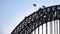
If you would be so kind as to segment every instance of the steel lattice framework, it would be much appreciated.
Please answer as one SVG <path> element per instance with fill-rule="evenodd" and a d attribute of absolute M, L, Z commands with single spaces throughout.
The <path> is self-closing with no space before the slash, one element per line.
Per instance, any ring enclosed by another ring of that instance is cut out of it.
<path fill-rule="evenodd" d="M 12 32 L 11 34 L 31 34 L 31 32 L 32 32 L 41 25 L 43 25 L 43 24 L 53 20 L 60 20 L 60 5 L 55 5 L 53 6 L 48 7 L 44 8 L 41 8 L 37 11 L 27 17 L 25 17 L 25 19 L 19 24 L 18 25 Z"/>

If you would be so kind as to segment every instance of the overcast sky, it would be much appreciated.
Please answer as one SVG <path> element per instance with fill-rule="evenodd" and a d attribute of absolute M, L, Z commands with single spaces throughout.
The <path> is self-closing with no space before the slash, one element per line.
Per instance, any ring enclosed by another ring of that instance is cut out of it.
<path fill-rule="evenodd" d="M 47 8 L 47 6 L 60 5 L 60 0 L 0 0 L 0 34 L 10 34 L 15 27 L 26 17 L 24 16 L 27 16 L 31 14 L 37 10 L 38 8 L 42 7 L 42 5 L 46 6 Z M 35 7 L 33 6 L 34 2 L 37 6 Z"/>

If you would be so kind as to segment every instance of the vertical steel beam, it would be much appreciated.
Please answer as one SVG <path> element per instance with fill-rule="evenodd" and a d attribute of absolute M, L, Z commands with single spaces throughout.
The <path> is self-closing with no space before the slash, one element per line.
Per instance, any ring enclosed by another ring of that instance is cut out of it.
<path fill-rule="evenodd" d="M 55 20 L 54 27 L 54 34 L 58 34 L 58 22 L 59 21 Z"/>
<path fill-rule="evenodd" d="M 60 19 L 59 21 L 59 34 L 60 34 Z"/>
<path fill-rule="evenodd" d="M 57 34 L 58 34 L 58 19 L 56 22 Z"/>
<path fill-rule="evenodd" d="M 55 20 L 54 23 L 54 34 L 56 34 L 55 31 Z"/>
<path fill-rule="evenodd" d="M 39 26 L 39 34 L 42 34 L 42 26 L 43 25 Z"/>
<path fill-rule="evenodd" d="M 47 22 L 47 34 L 50 34 L 50 22 Z"/>
<path fill-rule="evenodd" d="M 47 26 L 47 22 L 46 24 L 46 34 L 47 34 L 48 31 Z"/>
<path fill-rule="evenodd" d="M 53 30 L 52 25 L 52 20 L 50 23 L 50 34 L 53 34 L 52 28 Z"/>
<path fill-rule="evenodd" d="M 34 31 L 34 34 L 36 34 L 36 28 Z"/>
<path fill-rule="evenodd" d="M 38 28 L 36 28 L 36 34 L 38 34 Z"/>
<path fill-rule="evenodd" d="M 58 25 L 56 26 L 58 26 L 57 30 L 58 28 L 57 33 L 58 34 L 60 34 L 59 31 L 59 22 L 60 20 L 58 20 Z"/>
<path fill-rule="evenodd" d="M 38 34 L 39 34 L 39 26 L 38 28 Z"/>
<path fill-rule="evenodd" d="M 42 25 L 42 34 L 43 34 L 43 23 Z"/>

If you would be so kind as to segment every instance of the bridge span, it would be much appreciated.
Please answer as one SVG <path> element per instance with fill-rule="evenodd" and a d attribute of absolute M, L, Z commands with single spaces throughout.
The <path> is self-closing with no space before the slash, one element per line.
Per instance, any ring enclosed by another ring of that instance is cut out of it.
<path fill-rule="evenodd" d="M 55 6 L 51 6 L 43 8 L 39 8 L 38 11 L 37 11 L 26 17 L 25 18 L 22 22 L 19 23 L 16 27 L 11 33 L 12 34 L 60 34 L 60 5 L 53 5 Z"/>

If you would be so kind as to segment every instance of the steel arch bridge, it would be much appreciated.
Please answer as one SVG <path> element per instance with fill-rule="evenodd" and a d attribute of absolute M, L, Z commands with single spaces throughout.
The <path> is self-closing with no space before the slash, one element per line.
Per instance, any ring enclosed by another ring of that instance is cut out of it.
<path fill-rule="evenodd" d="M 59 20 L 60 21 L 60 5 L 53 5 L 55 6 L 51 6 L 43 8 L 39 8 L 39 10 L 26 17 L 25 18 L 21 23 L 17 25 L 17 27 L 10 33 L 13 34 L 32 34 L 33 31 L 38 28 L 39 29 L 39 25 L 40 27 L 42 24 L 42 34 L 43 34 L 43 24 L 45 23 L 46 25 L 46 34 L 48 34 L 47 31 L 48 33 L 47 29 L 48 31 L 47 24 L 47 23 L 52 21 Z M 59 24 L 59 29 L 60 27 L 60 23 Z M 38 34 L 39 34 L 39 30 L 38 31 Z M 52 33 L 53 32 L 49 33 L 52 34 Z M 56 26 L 55 28 L 57 28 Z M 60 32 L 60 28 L 59 31 Z M 51 28 L 52 28 L 52 27 L 51 26 Z M 59 33 L 59 34 L 60 34 L 60 33 Z"/>

